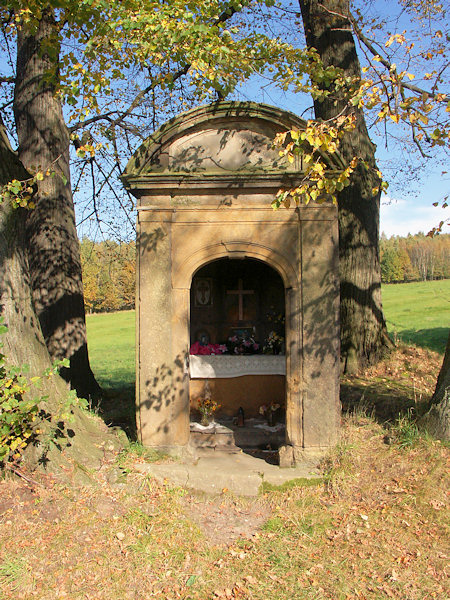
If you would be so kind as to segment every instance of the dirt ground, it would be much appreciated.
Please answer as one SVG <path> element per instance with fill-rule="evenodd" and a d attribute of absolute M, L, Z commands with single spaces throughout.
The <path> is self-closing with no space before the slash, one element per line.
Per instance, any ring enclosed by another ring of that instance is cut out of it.
<path fill-rule="evenodd" d="M 257 498 L 239 498 L 225 491 L 213 497 L 158 482 L 137 470 L 136 465 L 147 457 L 132 450 L 106 459 L 98 470 L 85 473 L 91 483 L 81 484 L 76 476 L 79 465 L 59 476 L 43 473 L 25 473 L 29 481 L 9 473 L 0 482 L 0 600 L 43 600 L 150 600 L 212 600 L 216 598 L 247 600 L 339 600 L 395 598 L 399 600 L 426 600 L 450 597 L 447 568 L 449 555 L 449 485 L 450 448 L 421 434 L 410 419 L 396 420 L 396 409 L 406 412 L 431 394 L 441 358 L 425 351 L 401 349 L 393 358 L 362 377 L 343 381 L 344 405 L 341 442 L 325 458 L 321 467 L 322 479 L 310 485 L 300 481 L 279 489 L 263 490 Z"/>

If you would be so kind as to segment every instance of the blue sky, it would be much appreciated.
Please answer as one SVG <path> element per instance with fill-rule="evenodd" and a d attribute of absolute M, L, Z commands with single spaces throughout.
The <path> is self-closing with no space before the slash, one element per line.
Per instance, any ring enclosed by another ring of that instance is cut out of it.
<path fill-rule="evenodd" d="M 433 207 L 429 200 L 405 199 L 401 198 L 397 199 L 383 196 L 380 213 L 380 233 L 383 232 L 389 237 L 393 235 L 405 236 L 409 233 L 413 234 L 421 231 L 426 234 L 442 220 L 450 218 L 450 208 L 445 209 Z M 450 227 L 444 225 L 443 233 L 450 233 Z"/>

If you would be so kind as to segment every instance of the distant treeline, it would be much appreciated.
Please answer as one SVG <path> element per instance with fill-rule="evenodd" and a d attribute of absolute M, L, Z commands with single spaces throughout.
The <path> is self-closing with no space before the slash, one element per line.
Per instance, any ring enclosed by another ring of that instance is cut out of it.
<path fill-rule="evenodd" d="M 134 309 L 135 301 L 136 248 L 134 242 L 126 243 L 119 243 L 112 241 L 94 242 L 84 237 L 80 244 L 85 304 L 86 312 L 104 312 L 120 310 Z"/>
<path fill-rule="evenodd" d="M 450 278 L 450 234 L 441 234 L 432 238 L 420 233 L 403 237 L 393 236 L 389 238 L 382 234 L 380 242 L 381 272 L 382 282 L 387 283 L 433 280 Z"/>
<path fill-rule="evenodd" d="M 120 244 L 113 241 L 94 242 L 85 237 L 81 242 L 81 255 L 83 274 L 85 305 L 87 312 L 104 312 L 134 308 L 135 293 L 136 250 L 134 242 Z M 389 239 L 383 234 L 380 241 L 382 282 L 386 283 L 419 281 L 450 278 L 450 234 L 443 234 L 431 238 L 421 234 L 409 235 L 405 238 L 393 236 Z"/>

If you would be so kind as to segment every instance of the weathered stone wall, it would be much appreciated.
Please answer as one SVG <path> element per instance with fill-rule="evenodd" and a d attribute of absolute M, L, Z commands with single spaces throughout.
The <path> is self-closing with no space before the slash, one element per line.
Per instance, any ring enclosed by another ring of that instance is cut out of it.
<path fill-rule="evenodd" d="M 124 178 L 125 184 L 139 199 L 138 238 L 139 250 L 137 320 L 137 402 L 142 443 L 154 446 L 183 447 L 189 440 L 189 395 L 194 395 L 195 383 L 190 384 L 185 363 L 190 343 L 189 328 L 190 288 L 193 275 L 204 265 L 218 258 L 252 258 L 265 262 L 279 273 L 284 283 L 286 303 L 286 380 L 287 444 L 297 449 L 327 447 L 336 440 L 339 423 L 339 357 L 337 239 L 337 209 L 329 203 L 273 211 L 270 205 L 280 187 L 294 184 L 302 177 L 300 165 L 284 165 L 268 142 L 276 130 L 293 126 L 296 117 L 269 107 L 251 105 L 248 111 L 225 102 L 224 110 L 216 113 L 209 107 L 188 113 L 186 119 L 170 123 L 139 149 L 130 163 Z"/>

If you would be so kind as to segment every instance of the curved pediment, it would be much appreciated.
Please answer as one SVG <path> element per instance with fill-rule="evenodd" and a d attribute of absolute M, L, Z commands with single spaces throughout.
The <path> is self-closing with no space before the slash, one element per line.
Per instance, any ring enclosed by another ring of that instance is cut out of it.
<path fill-rule="evenodd" d="M 211 174 L 221 175 L 253 173 L 297 173 L 303 171 L 300 158 L 291 163 L 272 146 L 276 134 L 293 128 L 301 129 L 305 128 L 305 122 L 293 114 L 267 105 L 247 102 L 219 102 L 212 105 L 198 108 L 182 114 L 168 122 L 146 140 L 135 153 L 129 162 L 123 175 L 123 180 L 155 174 L 179 175 L 183 174 L 202 175 Z"/>

